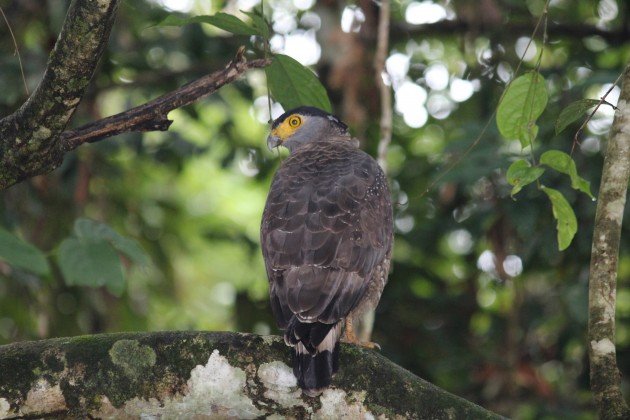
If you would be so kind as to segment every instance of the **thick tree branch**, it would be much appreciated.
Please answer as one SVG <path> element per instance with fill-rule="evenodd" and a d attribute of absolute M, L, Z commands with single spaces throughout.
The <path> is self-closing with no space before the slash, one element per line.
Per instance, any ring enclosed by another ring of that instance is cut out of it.
<path fill-rule="evenodd" d="M 161 332 L 109 334 L 18 343 L 0 346 L 0 418 L 38 418 L 42 417 L 83 418 L 263 418 L 275 414 L 274 418 L 329 418 L 496 419 L 500 417 L 463 399 L 448 393 L 401 368 L 377 353 L 350 345 L 342 344 L 339 372 L 333 380 L 333 386 L 317 398 L 305 397 L 297 385 L 290 366 L 291 353 L 280 337 L 232 333 Z"/>
<path fill-rule="evenodd" d="M 108 40 L 110 31 L 114 22 L 119 0 L 73 0 L 54 48 L 50 55 L 47 67 L 41 82 L 25 103 L 14 113 L 0 120 L 0 189 L 5 188 L 23 179 L 52 170 L 61 164 L 63 153 L 58 137 L 74 113 L 89 83 Z"/>
<path fill-rule="evenodd" d="M 622 81 L 622 89 L 607 148 L 604 164 L 594 227 L 589 286 L 589 333 L 588 331 L 591 387 L 599 414 L 602 419 L 630 418 L 630 411 L 620 390 L 620 374 L 616 361 L 615 334 L 615 310 L 617 273 L 620 237 L 627 190 L 630 177 L 630 66 L 627 66 Z"/>
<path fill-rule="evenodd" d="M 270 60 L 262 59 L 247 62 L 243 55 L 243 50 L 239 50 L 236 58 L 223 69 L 202 77 L 175 90 L 139 106 L 123 112 L 85 125 L 77 129 L 65 132 L 61 135 L 64 151 L 72 150 L 84 143 L 92 143 L 105 138 L 128 132 L 144 131 L 167 130 L 172 122 L 167 118 L 169 111 L 192 103 L 213 93 L 222 86 L 231 83 L 247 70 L 253 68 L 260 68 L 270 64 Z"/>
<path fill-rule="evenodd" d="M 214 92 L 222 86 L 232 82 L 250 68 L 259 68 L 269 64 L 269 60 L 261 59 L 248 62 L 244 57 L 244 49 L 239 50 L 235 59 L 223 69 L 204 76 L 184 86 L 137 107 L 69 131 L 64 130 L 84 94 L 108 39 L 119 0 L 73 0 L 57 42 L 50 56 L 49 63 L 42 81 L 36 90 L 19 110 L 0 121 L 0 189 L 6 188 L 24 179 L 52 171 L 61 164 L 64 154 L 87 142 L 92 142 L 126 132 L 139 131 L 167 130 L 172 121 L 168 120 L 168 113 L 172 110 L 189 104 Z"/>

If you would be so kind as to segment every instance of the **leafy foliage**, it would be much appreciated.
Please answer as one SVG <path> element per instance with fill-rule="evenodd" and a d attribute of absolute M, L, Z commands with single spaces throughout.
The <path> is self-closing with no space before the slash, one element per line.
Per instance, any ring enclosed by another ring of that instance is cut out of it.
<path fill-rule="evenodd" d="M 321 84 L 313 72 L 303 66 L 293 58 L 282 54 L 278 54 L 274 56 L 273 63 L 265 69 L 266 71 L 269 87 L 275 100 L 282 104 L 285 109 L 289 109 L 304 105 L 314 106 L 322 109 L 331 112 L 332 108 L 325 89 Z"/>
<path fill-rule="evenodd" d="M 556 121 L 555 129 L 556 135 L 561 133 L 567 127 L 572 123 L 581 117 L 582 117 L 585 112 L 594 106 L 596 106 L 600 101 L 592 99 L 582 99 L 572 103 L 562 110 L 558 117 Z"/>
<path fill-rule="evenodd" d="M 259 14 L 260 13 L 255 12 L 241 11 L 252 19 L 252 27 L 256 30 L 257 34 L 264 38 L 262 39 L 268 40 L 270 36 L 269 26 L 267 22 L 264 17 Z"/>
<path fill-rule="evenodd" d="M 534 143 L 539 131 L 536 121 L 542 114 L 546 108 L 548 101 L 548 95 L 544 78 L 536 71 L 531 71 L 515 79 L 508 87 L 498 107 L 496 117 L 497 125 L 501 134 L 508 139 L 519 139 L 522 148 L 531 147 L 533 157 Z M 560 191 L 542 187 L 551 202 L 554 217 L 557 221 L 558 239 L 559 250 L 564 250 L 569 246 L 577 230 L 576 218 L 571 206 Z M 578 175 L 577 167 L 571 157 L 566 153 L 556 150 L 549 150 L 541 155 L 540 163 L 549 167 L 561 173 L 569 175 L 572 187 L 594 198 L 590 190 L 590 183 Z M 519 159 L 509 167 L 506 175 L 508 183 L 513 186 L 511 196 L 517 194 L 525 186 L 539 179 L 544 174 L 545 169 L 539 166 L 530 164 L 527 160 Z M 582 113 L 591 106 L 589 100 L 575 102 L 572 107 L 567 108 L 568 113 L 562 113 L 556 124 L 556 132 L 563 131 L 558 129 L 559 125 L 563 128 L 571 122 L 576 113 Z"/>
<path fill-rule="evenodd" d="M 13 266 L 41 275 L 47 275 L 51 271 L 47 260 L 45 256 L 39 249 L 28 243 L 21 240 L 4 229 L 0 228 L 0 258 Z"/>
<path fill-rule="evenodd" d="M 304 105 L 314 106 L 332 113 L 332 108 L 326 90 L 313 72 L 291 57 L 283 54 L 275 54 L 271 65 L 265 69 L 269 88 L 275 100 L 281 104 L 285 109 L 289 109 Z M 268 43 L 270 34 L 268 25 L 264 17 L 256 12 L 246 12 L 242 12 L 251 18 L 251 23 L 244 22 L 235 16 L 224 13 L 220 13 L 210 16 L 204 16 L 184 17 L 173 14 L 169 15 L 156 26 L 183 26 L 193 23 L 207 23 L 237 35 L 259 35 Z"/>
<path fill-rule="evenodd" d="M 571 206 L 561 193 L 554 189 L 542 186 L 542 190 L 546 193 L 550 200 L 552 205 L 553 216 L 557 220 L 558 240 L 559 248 L 561 251 L 566 249 L 570 244 L 577 231 L 577 220 L 574 212 Z"/>
<path fill-rule="evenodd" d="M 550 150 L 541 155 L 540 163 L 546 165 L 559 172 L 566 174 L 570 176 L 572 189 L 573 188 L 580 191 L 588 195 L 589 197 L 594 198 L 590 190 L 590 183 L 578 175 L 576 165 L 572 158 L 566 153 L 556 150 Z"/>
<path fill-rule="evenodd" d="M 525 186 L 539 179 L 545 171 L 544 168 L 538 167 L 531 167 L 528 161 L 520 159 L 511 164 L 506 174 L 507 180 L 513 187 L 511 193 L 512 196 L 516 195 Z"/>
<path fill-rule="evenodd" d="M 82 241 L 105 242 L 109 243 L 114 249 L 128 257 L 137 264 L 145 266 L 150 263 L 149 257 L 135 240 L 128 238 L 122 236 L 105 224 L 90 219 L 78 218 L 74 225 L 74 232 L 77 238 Z"/>
<path fill-rule="evenodd" d="M 518 139 L 523 147 L 531 146 L 538 133 L 538 128 L 535 123 L 537 119 L 542 113 L 547 105 L 548 95 L 544 79 L 537 71 L 531 71 L 515 79 L 508 87 L 498 108 L 496 119 L 499 130 L 503 136 L 509 139 Z"/>
<path fill-rule="evenodd" d="M 60 244 L 57 253 L 57 260 L 67 285 L 74 285 L 95 287 L 106 286 L 111 293 L 120 296 L 125 290 L 124 272 L 118 252 L 122 253 L 136 263 L 142 265 L 148 265 L 150 260 L 138 243 L 131 239 L 123 237 L 105 224 L 88 219 L 80 218 L 74 223 L 74 237 L 67 238 Z"/>
<path fill-rule="evenodd" d="M 218 13 L 211 16 L 206 15 L 189 17 L 181 16 L 174 14 L 170 14 L 155 26 L 183 26 L 195 23 L 206 23 L 236 35 L 263 35 L 264 29 L 259 25 L 260 21 L 255 21 L 256 25 L 246 23 L 237 17 L 233 15 L 225 13 Z M 268 28 L 267 33 L 268 36 Z"/>
<path fill-rule="evenodd" d="M 75 238 L 68 238 L 61 242 L 58 249 L 57 259 L 67 285 L 72 285 L 96 287 L 105 286 L 113 293 L 119 296 L 124 290 L 124 275 L 119 256 L 107 241 L 94 238 L 83 238 L 83 240 Z"/>

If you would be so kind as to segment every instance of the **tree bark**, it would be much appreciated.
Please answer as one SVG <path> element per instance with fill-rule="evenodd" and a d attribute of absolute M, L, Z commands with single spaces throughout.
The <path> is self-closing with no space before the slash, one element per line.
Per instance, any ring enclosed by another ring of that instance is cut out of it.
<path fill-rule="evenodd" d="M 594 228 L 589 283 L 589 328 L 588 332 L 591 386 L 600 419 L 630 418 L 630 411 L 620 390 L 620 374 L 616 361 L 615 336 L 615 316 L 616 286 L 620 237 L 628 183 L 630 176 L 630 66 L 628 66 L 622 79 L 621 93 L 612 127 L 604 162 Z"/>
<path fill-rule="evenodd" d="M 188 105 L 215 92 L 219 88 L 234 81 L 247 70 L 253 68 L 261 68 L 271 63 L 271 59 L 259 59 L 248 62 L 244 56 L 244 46 L 238 52 L 236 58 L 223 69 L 202 77 L 175 90 L 167 93 L 144 104 L 120 113 L 85 125 L 74 130 L 65 131 L 61 136 L 63 151 L 70 151 L 85 143 L 93 143 L 102 139 L 128 132 L 149 131 L 167 131 L 173 121 L 168 119 L 168 113 L 177 108 Z"/>
<path fill-rule="evenodd" d="M 45 174 L 57 168 L 62 162 L 64 154 L 85 143 L 90 143 L 126 132 L 167 130 L 172 122 L 168 117 L 169 111 L 189 104 L 213 93 L 221 87 L 234 81 L 248 69 L 264 67 L 271 62 L 267 59 L 247 61 L 244 56 L 244 46 L 239 50 L 235 58 L 225 68 L 202 77 L 144 104 L 121 113 L 85 125 L 74 130 L 64 131 L 79 103 L 95 71 L 108 39 L 115 18 L 118 0 L 73 0 L 66 17 L 63 27 L 50 57 L 44 77 L 35 91 L 16 112 L 0 120 L 0 190 L 33 176 Z"/>
<path fill-rule="evenodd" d="M 14 113 L 0 120 L 0 190 L 29 177 L 49 172 L 62 164 L 63 150 L 59 136 L 74 113 L 91 79 L 108 40 L 110 31 L 115 19 L 119 0 L 73 0 L 69 9 L 61 31 L 49 58 L 45 73 L 38 87 L 23 105 Z"/>
<path fill-rule="evenodd" d="M 18 343 L 0 346 L 0 418 L 6 419 L 51 416 L 71 418 L 209 418 L 257 418 L 270 415 L 297 418 L 362 418 L 371 415 L 379 418 L 490 419 L 501 417 L 471 403 L 448 393 L 404 370 L 377 353 L 350 345 L 342 345 L 339 373 L 335 376 L 332 387 L 316 398 L 304 396 L 298 388 L 290 366 L 290 350 L 280 337 L 233 333 L 191 332 L 160 332 L 156 333 L 119 333 Z"/>

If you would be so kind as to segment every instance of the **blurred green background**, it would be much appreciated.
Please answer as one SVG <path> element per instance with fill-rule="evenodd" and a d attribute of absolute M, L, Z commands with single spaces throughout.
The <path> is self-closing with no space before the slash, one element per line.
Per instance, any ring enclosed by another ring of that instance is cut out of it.
<path fill-rule="evenodd" d="M 547 197 L 530 185 L 512 201 L 504 170 L 521 154 L 519 143 L 502 140 L 493 122 L 477 146 L 448 173 L 444 169 L 473 143 L 492 114 L 507 81 L 512 76 L 545 3 L 541 0 L 415 1 L 392 2 L 391 41 L 387 68 L 395 96 L 393 141 L 388 154 L 389 175 L 394 197 L 396 236 L 393 270 L 377 311 L 373 337 L 388 358 L 437 385 L 497 412 L 517 418 L 594 418 L 589 390 L 586 342 L 588 264 L 595 202 L 571 189 L 565 177 L 545 174 L 543 184 L 563 191 L 578 216 L 579 231 L 568 251 L 558 252 L 555 225 Z M 83 147 L 67 156 L 63 166 L 50 175 L 34 178 L 1 192 L 0 225 L 48 253 L 53 269 L 51 276 L 38 276 L 0 261 L 0 343 L 98 332 L 181 329 L 222 330 L 277 334 L 267 299 L 267 284 L 259 244 L 259 224 L 268 186 L 280 159 L 265 148 L 268 115 L 264 71 L 256 70 L 203 101 L 169 114 L 174 123 L 168 132 L 124 135 Z M 209 26 L 150 27 L 174 11 L 192 14 L 233 13 L 259 6 L 259 0 L 124 0 L 94 82 L 71 123 L 73 127 L 135 106 L 225 65 L 243 44 L 255 50 L 260 41 L 231 35 Z M 328 90 L 335 110 L 373 156 L 377 150 L 380 110 L 373 68 L 378 7 L 371 1 L 343 2 L 302 0 L 265 1 L 266 15 L 273 23 L 272 48 L 313 67 Z M 553 126 L 560 111 L 576 99 L 601 97 L 630 59 L 629 5 L 623 0 L 555 0 L 550 3 L 548 29 L 540 70 L 547 80 L 551 103 L 539 120 L 540 130 L 536 153 L 552 148 L 570 152 L 579 123 L 557 136 Z M 153 261 L 149 267 L 138 267 L 125 259 L 127 285 L 119 298 L 104 288 L 68 287 L 53 258 L 61 241 L 71 235 L 74 221 L 81 216 L 105 222 L 122 235 L 137 239 Z M 69 5 L 65 0 L 0 0 L 18 43 L 29 89 L 38 84 Z M 594 114 L 573 154 L 580 172 L 598 193 L 602 158 L 613 112 L 608 107 Z M 26 97 L 12 40 L 4 20 L 0 22 L 0 117 L 12 113 Z M 630 372 L 630 232 L 623 229 L 617 313 L 617 350 L 621 372 Z M 543 45 L 539 36 L 525 55 L 524 71 L 534 66 Z M 616 87 L 607 99 L 615 104 L 620 90 Z M 273 117 L 283 111 L 274 103 Z M 626 395 L 630 382 L 622 377 Z"/>

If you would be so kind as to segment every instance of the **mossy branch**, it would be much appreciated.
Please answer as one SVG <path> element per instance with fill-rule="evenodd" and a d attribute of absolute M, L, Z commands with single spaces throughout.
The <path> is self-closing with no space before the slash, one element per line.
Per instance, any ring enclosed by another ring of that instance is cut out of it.
<path fill-rule="evenodd" d="M 92 77 L 109 38 L 109 34 L 114 22 L 119 2 L 118 0 L 73 0 L 70 6 L 60 33 L 50 56 L 43 78 L 33 93 L 16 112 L 0 120 L 0 190 L 21 180 L 40 174 L 49 172 L 61 164 L 63 153 L 59 137 L 76 109 Z"/>
<path fill-rule="evenodd" d="M 85 143 L 89 143 L 126 132 L 167 130 L 172 121 L 168 119 L 168 113 L 172 110 L 189 104 L 213 93 L 221 87 L 234 81 L 248 69 L 264 67 L 271 62 L 267 59 L 247 61 L 244 57 L 244 48 L 240 49 L 235 58 L 225 68 L 202 77 L 146 103 L 121 113 L 87 124 L 74 130 L 64 131 L 85 92 L 107 43 L 118 5 L 118 0 L 73 0 L 56 44 L 51 54 L 44 77 L 35 91 L 16 112 L 0 120 L 0 190 L 34 176 L 48 173 L 60 165 L 66 152 L 70 151 Z"/>
<path fill-rule="evenodd" d="M 456 419 L 462 418 L 491 419 L 500 417 L 456 396 L 449 394 L 394 364 L 378 353 L 348 345 L 342 345 L 339 373 L 335 376 L 332 387 L 316 398 L 306 397 L 297 386 L 290 367 L 291 352 L 280 337 L 232 333 L 176 332 L 108 334 L 18 343 L 0 346 L 0 418 L 59 416 L 66 418 L 133 418 L 161 416 L 168 418 L 197 418 L 201 416 L 225 418 L 261 418 L 272 414 L 295 418 L 363 418 L 371 413 L 374 417 L 399 418 Z"/>
<path fill-rule="evenodd" d="M 589 333 L 588 331 L 591 387 L 600 418 L 605 419 L 630 418 L 630 411 L 623 397 L 620 387 L 620 373 L 617 367 L 615 341 L 615 309 L 619 247 L 626 196 L 630 174 L 630 66 L 627 66 L 622 81 L 622 88 L 606 152 L 596 214 L 593 237 L 589 284 Z"/>

